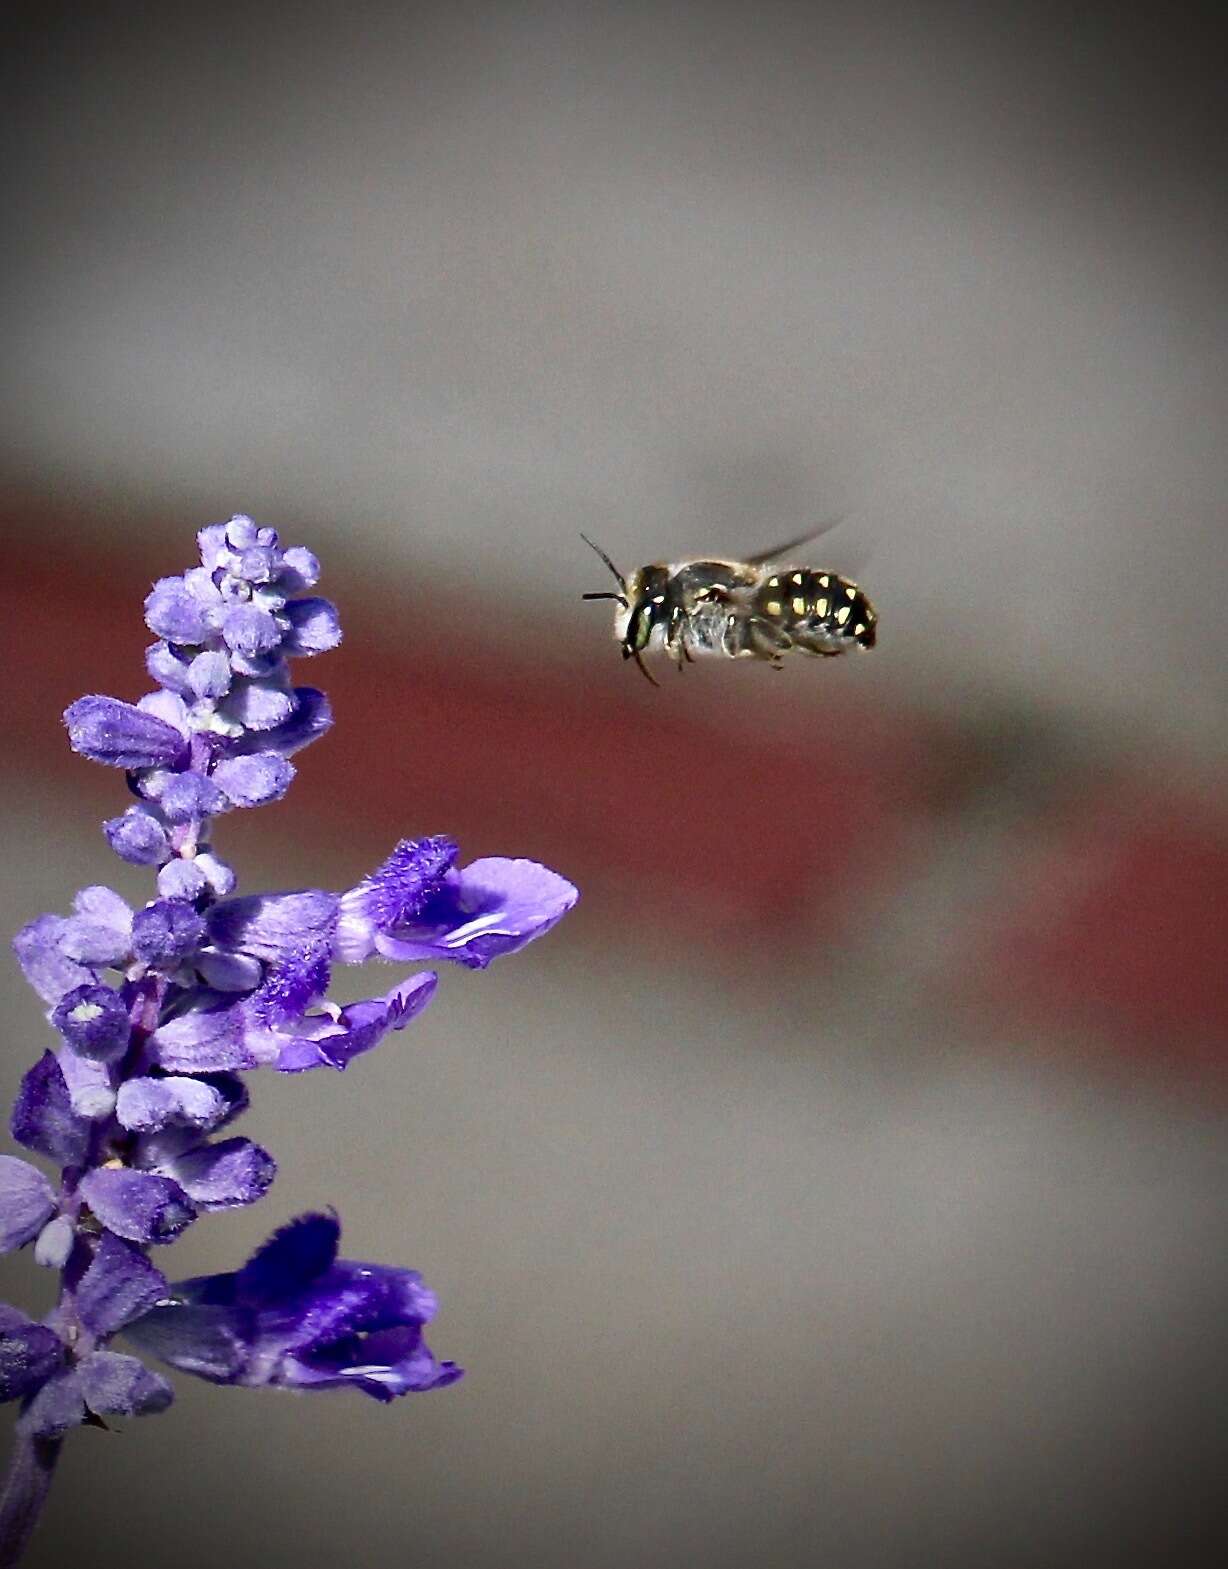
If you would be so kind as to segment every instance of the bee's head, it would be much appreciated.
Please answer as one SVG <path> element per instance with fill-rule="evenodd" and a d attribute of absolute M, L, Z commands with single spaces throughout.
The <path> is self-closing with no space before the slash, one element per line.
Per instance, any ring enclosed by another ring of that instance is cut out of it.
<path fill-rule="evenodd" d="M 647 649 L 655 627 L 667 623 L 670 611 L 668 592 L 668 571 L 664 566 L 655 565 L 643 568 L 631 574 L 626 582 L 627 596 L 625 607 L 615 617 L 615 635 L 621 646 L 624 659 L 635 657 Z"/>
<path fill-rule="evenodd" d="M 635 658 L 642 672 L 653 685 L 657 684 L 642 662 L 640 655 L 649 642 L 655 625 L 667 618 L 660 613 L 665 608 L 666 598 L 664 591 L 668 581 L 668 570 L 658 566 L 644 568 L 625 579 L 607 554 L 584 534 L 580 535 L 605 563 L 618 585 L 618 592 L 604 591 L 586 593 L 582 597 L 587 600 L 607 599 L 616 601 L 620 607 L 615 616 L 615 636 L 623 650 L 624 658 Z"/>

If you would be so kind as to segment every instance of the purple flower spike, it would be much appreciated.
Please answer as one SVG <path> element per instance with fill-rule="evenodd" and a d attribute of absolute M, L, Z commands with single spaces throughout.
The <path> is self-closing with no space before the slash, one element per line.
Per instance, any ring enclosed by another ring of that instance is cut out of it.
<path fill-rule="evenodd" d="M 126 769 L 183 765 L 187 758 L 187 743 L 180 731 L 156 717 L 130 704 L 105 696 L 92 695 L 79 699 L 65 711 L 64 719 L 73 749 L 94 761 Z"/>
<path fill-rule="evenodd" d="M 195 1278 L 175 1287 L 176 1303 L 155 1309 L 127 1331 L 138 1346 L 180 1370 L 215 1382 L 307 1390 L 352 1387 L 381 1401 L 453 1383 L 462 1373 L 454 1364 L 435 1360 L 421 1333 L 435 1313 L 435 1300 L 414 1271 L 337 1259 L 339 1224 L 334 1216 L 307 1214 L 279 1232 L 237 1273 Z"/>
<path fill-rule="evenodd" d="M 33 1241 L 56 1209 L 56 1196 L 46 1177 L 30 1164 L 16 1157 L 0 1155 L 0 1254 L 12 1251 Z"/>
<path fill-rule="evenodd" d="M 333 713 L 320 690 L 293 684 L 291 661 L 332 650 L 342 637 L 336 607 L 313 592 L 321 572 L 316 556 L 242 514 L 199 531 L 200 564 L 156 582 L 145 600 L 145 620 L 158 640 L 144 654 L 155 688 L 134 704 L 97 694 L 80 698 L 64 714 L 72 747 L 86 757 L 125 771 L 130 800 L 102 828 L 117 857 L 156 876 L 156 894 L 135 910 L 108 886 L 84 887 L 67 916 L 44 914 L 19 932 L 13 948 L 60 1038 L 23 1077 L 10 1120 L 15 1140 L 59 1166 L 57 1181 L 17 1157 L 0 1154 L 0 1251 L 31 1246 L 35 1263 L 60 1275 L 60 1298 L 41 1325 L 0 1303 L 0 1398 L 20 1401 L 14 1464 L 0 1495 L 0 1562 L 16 1563 L 41 1508 L 61 1439 L 74 1427 L 165 1410 L 173 1393 L 164 1379 L 108 1343 L 121 1332 L 177 1367 L 217 1383 L 318 1390 L 351 1387 L 382 1401 L 455 1382 L 461 1370 L 436 1359 L 422 1336 L 436 1303 L 413 1270 L 339 1259 L 336 1217 L 308 1214 L 279 1232 L 239 1270 L 170 1286 L 148 1253 L 175 1240 L 197 1217 L 260 1201 L 276 1174 L 274 1156 L 246 1136 L 219 1136 L 249 1105 L 242 1071 L 342 1069 L 418 1016 L 437 990 L 433 969 L 410 975 L 384 994 L 342 1006 L 327 997 L 334 965 L 373 958 L 451 959 L 477 968 L 543 934 L 576 899 L 574 887 L 535 862 L 488 859 L 460 869 L 451 837 L 403 838 L 384 863 L 344 896 L 317 888 L 233 897 L 237 874 L 213 849 L 214 826 L 229 813 L 281 800 L 296 776 L 290 757 L 329 731 Z"/>

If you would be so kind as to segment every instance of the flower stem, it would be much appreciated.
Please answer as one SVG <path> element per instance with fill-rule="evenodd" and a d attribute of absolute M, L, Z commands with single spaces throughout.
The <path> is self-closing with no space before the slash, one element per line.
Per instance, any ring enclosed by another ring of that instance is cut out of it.
<path fill-rule="evenodd" d="M 17 1432 L 8 1473 L 0 1499 L 0 1569 L 10 1569 L 23 1555 L 41 1513 L 61 1450 L 63 1439 L 33 1437 Z"/>

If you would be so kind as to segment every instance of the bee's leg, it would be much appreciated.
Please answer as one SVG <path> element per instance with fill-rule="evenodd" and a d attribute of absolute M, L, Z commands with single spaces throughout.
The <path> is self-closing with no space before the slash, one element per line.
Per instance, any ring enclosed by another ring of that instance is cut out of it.
<path fill-rule="evenodd" d="M 665 635 L 665 645 L 674 657 L 674 663 L 682 671 L 682 660 L 692 665 L 692 658 L 687 650 L 687 622 L 681 606 L 675 606 L 670 616 L 670 628 Z"/>
<path fill-rule="evenodd" d="M 827 647 L 823 643 L 809 641 L 804 634 L 795 637 L 794 646 L 801 652 L 812 657 L 839 657 L 842 651 L 838 648 Z"/>
<path fill-rule="evenodd" d="M 775 669 L 779 667 L 783 657 L 794 645 L 790 635 L 763 617 L 753 616 L 746 622 L 745 647 L 757 657 L 771 661 Z"/>

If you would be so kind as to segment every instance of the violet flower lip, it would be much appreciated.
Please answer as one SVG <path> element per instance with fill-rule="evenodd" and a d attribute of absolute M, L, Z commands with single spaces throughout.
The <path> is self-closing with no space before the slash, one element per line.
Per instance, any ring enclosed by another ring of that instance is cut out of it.
<path fill-rule="evenodd" d="M 328 732 L 333 716 L 321 691 L 292 685 L 288 661 L 333 649 L 342 637 L 336 608 L 312 593 L 321 570 L 315 555 L 240 515 L 199 531 L 200 565 L 156 583 L 145 599 L 145 620 L 157 639 L 145 659 L 156 688 L 134 704 L 97 693 L 77 699 L 64 714 L 70 746 L 87 759 L 124 771 L 134 801 L 102 826 L 107 845 L 121 860 L 154 873 L 155 894 L 137 910 L 104 884 L 81 889 L 70 914 L 37 916 L 12 943 L 23 973 L 43 1001 L 56 1039 L 24 1076 L 9 1124 L 16 1143 L 59 1169 L 56 1181 L 28 1159 L 0 1154 L 0 1251 L 32 1247 L 35 1261 L 59 1274 L 59 1299 L 41 1323 L 0 1303 L 0 1399 L 20 1402 L 16 1453 L 0 1509 L 0 1557 L 15 1563 L 34 1527 L 63 1439 L 73 1428 L 166 1410 L 173 1387 L 136 1357 L 110 1348 L 118 1333 L 176 1369 L 214 1382 L 306 1390 L 352 1388 L 381 1401 L 454 1383 L 461 1368 L 436 1359 L 422 1335 L 437 1302 L 412 1269 L 342 1259 L 337 1215 L 307 1214 L 283 1226 L 238 1270 L 172 1284 L 153 1260 L 203 1215 L 260 1201 L 277 1175 L 272 1154 L 229 1128 L 248 1106 L 247 1071 L 342 1070 L 414 1021 L 436 994 L 434 970 L 409 972 L 381 994 L 342 1006 L 328 998 L 334 967 L 377 959 L 400 964 L 447 961 L 478 969 L 545 934 L 576 902 L 576 888 L 534 861 L 488 857 L 460 866 L 457 844 L 445 835 L 403 840 L 351 889 L 236 894 L 237 874 L 212 848 L 215 820 L 282 799 L 296 776 L 290 757 Z"/>

